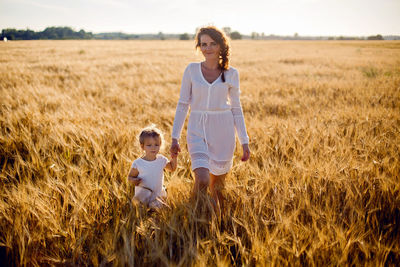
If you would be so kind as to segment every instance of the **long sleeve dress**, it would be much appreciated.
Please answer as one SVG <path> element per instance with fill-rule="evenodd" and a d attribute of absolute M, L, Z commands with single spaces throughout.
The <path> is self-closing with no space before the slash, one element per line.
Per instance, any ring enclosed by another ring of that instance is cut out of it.
<path fill-rule="evenodd" d="M 172 137 L 179 140 L 184 122 L 190 105 L 191 110 L 188 123 L 187 136 L 188 149 L 191 157 L 192 170 L 202 167 L 208 169 L 213 175 L 221 175 L 227 173 L 232 166 L 233 155 L 235 148 L 235 127 L 241 144 L 246 144 L 250 141 L 246 131 L 243 113 L 239 97 L 240 92 L 238 71 L 233 66 L 224 72 L 226 82 L 222 82 L 221 75 L 213 82 L 209 83 L 204 77 L 201 70 L 201 63 L 191 63 L 185 68 L 180 91 L 180 97 L 177 105 L 172 132 Z"/>

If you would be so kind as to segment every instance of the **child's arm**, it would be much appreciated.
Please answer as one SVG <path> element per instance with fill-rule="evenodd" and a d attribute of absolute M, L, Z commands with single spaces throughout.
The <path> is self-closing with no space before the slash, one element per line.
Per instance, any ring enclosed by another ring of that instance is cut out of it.
<path fill-rule="evenodd" d="M 128 176 L 128 181 L 135 185 L 136 186 L 140 184 L 142 180 L 143 179 L 138 178 L 139 172 L 136 168 L 131 168 L 129 173 Z"/>
<path fill-rule="evenodd" d="M 177 167 L 177 155 L 173 155 L 175 154 L 171 155 L 171 159 L 167 164 L 165 168 L 166 169 L 172 172 L 173 170 L 174 172 Z"/>

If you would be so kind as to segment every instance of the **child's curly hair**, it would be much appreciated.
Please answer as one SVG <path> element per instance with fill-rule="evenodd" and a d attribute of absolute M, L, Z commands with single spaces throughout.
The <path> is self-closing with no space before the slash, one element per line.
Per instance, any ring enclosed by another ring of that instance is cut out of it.
<path fill-rule="evenodd" d="M 161 143 L 161 147 L 164 143 L 164 139 L 163 134 L 161 130 L 157 128 L 155 124 L 151 124 L 151 125 L 146 127 L 143 129 L 142 130 L 138 137 L 140 144 L 140 145 L 144 145 L 144 140 L 147 138 L 159 138 Z"/>

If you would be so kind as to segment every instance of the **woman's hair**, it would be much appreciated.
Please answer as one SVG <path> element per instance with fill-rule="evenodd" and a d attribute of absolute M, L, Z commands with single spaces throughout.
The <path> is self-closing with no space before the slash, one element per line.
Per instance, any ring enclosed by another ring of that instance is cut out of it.
<path fill-rule="evenodd" d="M 230 48 L 228 39 L 224 32 L 213 26 L 206 26 L 208 27 L 203 27 L 198 30 L 195 40 L 196 40 L 196 49 L 200 48 L 201 44 L 200 39 L 203 34 L 209 35 L 220 47 L 219 66 L 220 70 L 222 71 L 222 75 L 221 77 L 223 82 L 225 82 L 225 80 L 224 71 L 228 69 L 229 68 L 229 64 Z"/>
<path fill-rule="evenodd" d="M 151 124 L 151 125 L 144 128 L 139 135 L 139 141 L 141 145 L 144 145 L 144 142 L 146 138 L 159 138 L 162 146 L 163 142 L 163 135 L 161 131 L 157 128 L 156 128 L 155 124 Z"/>

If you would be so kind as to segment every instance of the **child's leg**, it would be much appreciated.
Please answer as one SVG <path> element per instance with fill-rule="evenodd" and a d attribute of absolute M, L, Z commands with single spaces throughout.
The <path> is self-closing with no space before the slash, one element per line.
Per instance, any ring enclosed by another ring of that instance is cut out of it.
<path fill-rule="evenodd" d="M 149 203 L 149 207 L 152 208 L 157 209 L 162 207 L 165 206 L 165 203 L 163 198 L 156 198 L 156 199 L 152 201 Z"/>
<path fill-rule="evenodd" d="M 135 190 L 135 194 L 133 199 L 140 202 L 145 204 L 149 204 L 151 198 L 152 192 L 148 189 L 143 188 L 139 186 L 136 186 Z"/>
<path fill-rule="evenodd" d="M 160 193 L 159 196 L 154 199 L 155 200 L 150 201 L 149 206 L 151 208 L 161 208 L 162 206 L 166 206 L 165 199 L 166 201 L 167 195 L 167 194 L 164 188 L 163 188 Z"/>

